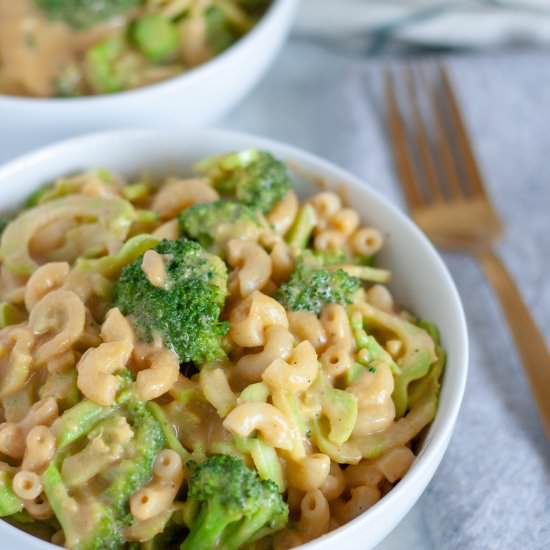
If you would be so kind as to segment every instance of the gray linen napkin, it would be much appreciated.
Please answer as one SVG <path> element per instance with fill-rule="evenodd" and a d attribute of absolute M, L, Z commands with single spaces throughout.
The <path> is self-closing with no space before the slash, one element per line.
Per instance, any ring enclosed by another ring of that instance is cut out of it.
<path fill-rule="evenodd" d="M 507 44 L 550 44 L 550 6 L 548 0 L 307 0 L 301 0 L 296 29 L 302 35 L 337 43 L 341 46 L 359 46 L 375 49 L 390 42 L 410 45 L 463 48 L 487 48 Z"/>
<path fill-rule="evenodd" d="M 471 365 L 465 400 L 451 445 L 436 475 L 415 509 L 426 529 L 420 537 L 416 528 L 392 543 L 391 548 L 462 550 L 522 549 L 541 550 L 550 548 L 550 445 L 545 441 L 518 357 L 495 298 L 474 261 L 464 256 L 444 255 L 462 297 L 468 321 L 471 344 Z M 550 57 L 544 53 L 452 58 L 449 62 L 487 183 L 495 204 L 506 224 L 506 235 L 498 247 L 544 333 L 550 339 Z M 269 74 L 248 99 L 222 122 L 223 126 L 263 134 L 300 146 L 347 168 L 384 193 L 391 200 L 402 205 L 381 116 L 381 70 L 384 60 L 363 61 L 307 43 L 295 40 L 288 45 Z"/>

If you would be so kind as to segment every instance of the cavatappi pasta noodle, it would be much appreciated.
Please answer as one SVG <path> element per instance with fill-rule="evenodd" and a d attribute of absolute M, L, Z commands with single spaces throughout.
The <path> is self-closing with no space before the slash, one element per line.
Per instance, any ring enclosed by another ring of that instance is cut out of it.
<path fill-rule="evenodd" d="M 374 506 L 406 473 L 415 459 L 415 440 L 435 416 L 444 357 L 436 328 L 398 307 L 386 285 L 391 273 L 375 265 L 375 255 L 383 245 L 383 235 L 329 190 L 302 200 L 291 189 L 292 179 L 285 165 L 265 152 L 251 150 L 199 162 L 197 176 L 130 180 L 101 169 L 62 178 L 36 191 L 17 213 L 6 219 L 0 242 L 0 517 L 21 529 L 71 550 L 179 548 L 183 549 L 293 548 L 330 532 Z M 151 2 L 164 11 L 178 2 Z"/>
<path fill-rule="evenodd" d="M 251 29 L 269 6 L 269 0 L 5 0 L 0 0 L 0 94 L 42 97 L 66 97 L 111 93 L 132 89 L 171 78 L 207 61 L 232 45 Z"/>

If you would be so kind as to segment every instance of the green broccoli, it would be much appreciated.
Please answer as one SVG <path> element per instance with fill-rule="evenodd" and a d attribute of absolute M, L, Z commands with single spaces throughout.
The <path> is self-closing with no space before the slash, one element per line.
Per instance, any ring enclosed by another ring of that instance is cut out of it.
<path fill-rule="evenodd" d="M 319 314 L 324 305 L 333 303 L 344 305 L 352 303 L 355 295 L 361 285 L 360 279 L 352 276 L 341 269 L 330 270 L 323 267 L 309 255 L 303 255 L 298 258 L 295 269 L 288 281 L 280 287 L 275 297 L 281 303 L 288 309 L 295 311 L 300 310 L 307 310 Z"/>
<path fill-rule="evenodd" d="M 154 462 L 157 454 L 164 448 L 166 442 L 162 427 L 150 411 L 144 402 L 130 399 L 126 407 L 128 415 L 135 433 L 134 437 L 128 447 L 131 451 L 130 456 L 124 459 L 111 469 L 107 470 L 103 476 L 104 480 L 112 483 L 104 493 L 103 497 L 108 503 L 110 509 L 114 510 L 116 517 L 125 519 L 129 497 L 148 482 L 152 475 Z"/>
<path fill-rule="evenodd" d="M 127 88 L 130 80 L 137 69 L 134 60 L 130 59 L 130 63 L 121 62 L 126 51 L 128 51 L 128 45 L 124 36 L 118 35 L 107 38 L 93 45 L 86 51 L 85 58 L 85 74 L 87 82 L 96 93 L 113 93 L 121 91 Z"/>
<path fill-rule="evenodd" d="M 120 550 L 124 545 L 123 530 L 131 521 L 128 504 L 130 496 L 151 479 L 156 456 L 166 445 L 162 427 L 152 414 L 146 403 L 135 399 L 130 391 L 123 391 L 119 396 L 117 405 L 113 407 L 102 407 L 89 401 L 83 401 L 67 411 L 60 417 L 61 423 L 55 426 L 58 441 L 64 442 L 64 446 L 59 445 L 56 456 L 42 475 L 44 490 L 56 517 L 64 530 L 68 547 L 77 550 Z M 112 453 L 117 445 L 124 445 L 125 455 L 117 462 L 119 456 L 106 457 L 91 446 L 87 455 L 90 459 L 97 452 L 96 460 L 83 461 L 81 470 L 74 467 L 66 468 L 68 462 L 82 456 L 82 452 L 70 456 L 68 444 L 86 435 L 90 441 L 102 440 Z M 84 494 L 80 490 L 91 477 L 105 489 L 97 496 Z M 115 461 L 112 467 L 104 471 L 99 469 L 97 460 Z M 82 517 L 86 517 L 86 522 L 82 523 Z"/>
<path fill-rule="evenodd" d="M 215 53 L 220 53 L 229 47 L 239 39 L 241 33 L 239 32 L 226 15 L 223 9 L 217 5 L 213 4 L 204 9 L 204 19 L 206 26 L 207 43 Z"/>
<path fill-rule="evenodd" d="M 267 225 L 257 211 L 235 200 L 222 199 L 212 203 L 198 204 L 184 210 L 178 216 L 181 233 L 191 239 L 198 241 L 201 246 L 214 253 L 218 254 L 222 251 L 226 241 L 235 237 L 243 238 L 247 237 L 255 240 Z"/>
<path fill-rule="evenodd" d="M 122 533 L 118 526 L 112 509 L 106 504 L 97 499 L 90 499 L 85 509 L 88 518 L 86 522 L 82 522 L 83 509 L 79 503 L 71 496 L 55 463 L 51 462 L 48 467 L 42 475 L 42 482 L 46 496 L 53 511 L 63 529 L 68 547 L 80 550 L 120 550 L 123 544 Z"/>
<path fill-rule="evenodd" d="M 317 223 L 317 217 L 314 209 L 311 205 L 307 204 L 299 209 L 294 221 L 286 236 L 286 240 L 290 247 L 297 253 L 299 253 L 307 248 Z"/>
<path fill-rule="evenodd" d="M 248 468 L 240 458 L 227 455 L 214 455 L 198 466 L 194 463 L 188 463 L 190 474 L 187 505 L 191 507 L 194 512 L 190 521 L 190 533 L 181 546 L 181 550 L 236 550 L 284 527 L 288 521 L 288 508 L 279 492 L 276 484 L 270 480 L 261 480 L 255 471 Z"/>
<path fill-rule="evenodd" d="M 87 28 L 117 16 L 125 14 L 142 4 L 143 0 L 35 0 L 37 5 L 46 15 L 50 19 L 62 21 L 75 28 L 80 29 Z"/>
<path fill-rule="evenodd" d="M 166 284 L 160 288 L 151 284 L 141 267 L 143 256 L 139 257 L 123 269 L 114 289 L 114 303 L 126 315 L 131 315 L 139 337 L 150 342 L 154 335 L 159 335 L 165 346 L 173 350 L 181 362 L 193 362 L 199 365 L 224 356 L 220 339 L 227 333 L 227 324 L 219 320 L 227 292 L 227 270 L 222 260 L 204 251 L 199 244 L 185 239 L 177 241 L 163 241 L 154 248 L 165 259 Z"/>
<path fill-rule="evenodd" d="M 5 471 L 0 471 L 0 517 L 4 517 L 12 515 L 23 510 L 23 502 L 17 497 L 12 488 L 12 475 Z"/>
<path fill-rule="evenodd" d="M 10 222 L 6 218 L 0 217 L 0 236 L 4 231 L 4 230 Z"/>
<path fill-rule="evenodd" d="M 247 205 L 260 210 L 264 213 L 268 213 L 277 202 L 281 200 L 292 187 L 292 183 L 285 164 L 267 152 L 253 149 L 249 149 L 239 152 L 220 157 L 208 158 L 198 164 L 197 168 L 201 171 L 205 171 L 218 191 L 225 196 L 235 198 Z"/>
<path fill-rule="evenodd" d="M 160 14 L 149 14 L 141 17 L 134 22 L 131 29 L 132 37 L 135 43 L 140 50 L 147 58 L 154 62 L 161 62 L 173 56 L 178 50 L 180 39 L 178 28 L 169 18 Z"/>

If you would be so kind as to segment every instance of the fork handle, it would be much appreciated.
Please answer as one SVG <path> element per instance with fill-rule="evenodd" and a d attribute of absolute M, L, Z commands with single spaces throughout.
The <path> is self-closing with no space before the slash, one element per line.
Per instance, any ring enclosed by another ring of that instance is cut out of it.
<path fill-rule="evenodd" d="M 536 402 L 546 435 L 550 440 L 550 355 L 543 336 L 524 302 L 516 285 L 501 259 L 491 250 L 484 250 L 476 254 L 481 266 L 498 297 L 521 357 Z"/>

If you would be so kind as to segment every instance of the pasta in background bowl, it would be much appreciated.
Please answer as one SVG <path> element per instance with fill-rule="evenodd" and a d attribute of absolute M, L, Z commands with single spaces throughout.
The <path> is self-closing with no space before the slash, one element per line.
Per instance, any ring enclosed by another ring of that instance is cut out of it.
<path fill-rule="evenodd" d="M 0 509 L 5 517 L 16 512 L 20 528 L 39 529 L 28 518 L 43 518 L 40 535 L 52 538 L 51 507 L 72 548 L 102 547 L 108 541 L 144 541 L 163 529 L 181 529 L 182 548 L 237 548 L 260 537 L 259 547 L 373 548 L 409 510 L 429 482 L 448 444 L 464 389 L 467 367 L 467 338 L 461 305 L 452 281 L 433 247 L 412 223 L 358 179 L 317 158 L 284 145 L 251 136 L 219 132 L 182 133 L 125 131 L 94 135 L 65 142 L 13 162 L 0 170 L 1 210 L 14 210 L 26 199 L 26 208 L 5 228 L 2 238 L 3 359 L 2 402 L 7 422 L 0 427 L 0 452 L 4 454 L 0 480 Z M 52 546 L 1 522 L 2 540 L 40 550 Z M 37 396 L 26 390 L 31 372 L 39 383 Z M 223 514 L 212 519 L 212 501 L 220 504 Z M 441 341 L 432 326 L 418 321 L 421 317 L 439 326 Z M 346 207 L 335 190 L 345 185 Z M 439 395 L 445 349 L 448 357 Z M 65 536 L 54 532 L 53 541 L 61 544 Z M 177 329 L 166 319 L 178 318 Z"/>
<path fill-rule="evenodd" d="M 0 0 L 0 94 L 21 96 L 65 98 L 122 92 L 169 79 L 209 60 L 229 48 L 253 28 L 269 7 L 270 0 L 156 0 L 94 0 L 93 4 L 85 0 L 20 0 L 15 3 L 8 0 Z"/>
<path fill-rule="evenodd" d="M 187 71 L 163 80 L 167 76 L 165 64 L 147 69 L 130 87 L 129 91 L 81 97 L 20 97 L 10 94 L 1 83 L 2 78 L 0 69 L 0 116 L 3 131 L 10 135 L 10 141 L 3 144 L 8 158 L 20 153 L 23 143 L 26 150 L 57 140 L 88 132 L 124 127 L 165 127 L 169 125 L 188 127 L 202 126 L 215 120 L 240 101 L 259 80 L 282 47 L 293 21 L 297 0 L 273 0 L 260 20 L 235 43 L 209 60 Z M 230 9 L 233 0 L 146 0 L 155 12 L 169 8 L 173 11 L 186 6 L 222 5 Z M 114 48 L 104 48 L 93 59 L 100 64 L 98 75 L 115 89 L 120 87 L 121 81 L 103 65 L 119 49 L 115 43 Z M 141 65 L 130 50 L 119 69 L 125 74 Z M 0 51 L 14 54 L 11 35 L 16 30 L 10 27 L 10 31 L 4 34 L 0 24 L 0 37 L 4 36 L 7 41 Z M 1 10 L 18 10 L 19 1 L 1 0 L 0 5 L 0 19 L 4 17 Z M 22 6 L 35 1 L 42 1 L 60 10 L 67 1 L 51 0 L 21 0 Z M 161 81 L 134 89 L 142 76 L 148 78 L 145 72 Z M 26 77 L 31 80 L 47 66 L 41 63 L 38 68 L 31 66 Z M 129 6 L 137 0 L 118 0 L 112 5 Z M 239 0 L 245 5 L 264 4 L 263 0 Z M 92 11 L 104 2 L 85 2 Z M 17 70 L 26 64 L 15 59 Z M 68 0 L 76 5 L 83 0 Z M 45 95 L 49 94 L 48 86 L 45 86 Z M 57 29 L 53 38 L 57 39 Z"/>

